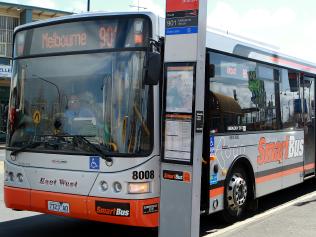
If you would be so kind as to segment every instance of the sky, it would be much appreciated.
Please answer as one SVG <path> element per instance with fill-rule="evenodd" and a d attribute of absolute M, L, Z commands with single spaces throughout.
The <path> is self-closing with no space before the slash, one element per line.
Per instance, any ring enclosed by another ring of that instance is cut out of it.
<path fill-rule="evenodd" d="M 208 0 L 208 26 L 226 31 L 272 45 L 283 53 L 316 63 L 316 13 L 315 15 L 316 4 L 315 0 L 236 0 Z M 130 5 L 139 5 L 146 8 L 147 11 L 152 11 L 162 16 L 165 16 L 165 0 L 90 0 L 90 7 L 91 11 L 134 11 L 138 9 Z M 14 3 L 74 12 L 78 13 L 87 11 L 87 0 L 6 0 L 6 2 Z"/>

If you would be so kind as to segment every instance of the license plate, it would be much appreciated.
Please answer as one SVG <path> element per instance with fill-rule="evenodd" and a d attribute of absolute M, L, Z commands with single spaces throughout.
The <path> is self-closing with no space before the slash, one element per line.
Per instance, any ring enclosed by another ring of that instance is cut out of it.
<path fill-rule="evenodd" d="M 48 201 L 48 210 L 51 211 L 63 213 L 68 213 L 70 212 L 70 208 L 69 203 L 59 202 L 52 201 Z"/>

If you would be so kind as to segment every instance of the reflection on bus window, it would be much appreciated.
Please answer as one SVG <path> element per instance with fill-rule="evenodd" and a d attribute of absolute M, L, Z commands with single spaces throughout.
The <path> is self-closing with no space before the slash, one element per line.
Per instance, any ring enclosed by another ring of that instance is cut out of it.
<path fill-rule="evenodd" d="M 283 128 L 291 128 L 298 127 L 298 126 L 300 122 L 300 111 L 297 106 L 299 103 L 299 85 L 298 74 L 295 72 L 290 72 L 286 69 L 282 69 L 281 75 L 280 94 L 280 103 L 281 113 Z"/>
<path fill-rule="evenodd" d="M 13 88 L 12 101 L 16 101 L 15 105 L 11 104 L 16 112 L 16 118 L 11 130 L 10 146 L 20 147 L 28 143 L 37 136 L 51 134 L 62 134 L 87 136 L 92 143 L 111 147 L 112 151 L 124 154 L 142 154 L 151 150 L 151 123 L 149 118 L 152 114 L 151 98 L 152 94 L 148 86 L 143 85 L 143 73 L 145 52 L 139 51 L 127 51 L 125 52 L 112 52 L 93 54 L 54 56 L 47 58 L 30 58 L 16 60 L 16 68 L 14 72 L 16 84 Z M 64 149 L 73 151 L 74 147 L 66 147 Z"/>
<path fill-rule="evenodd" d="M 227 132 L 232 131 L 239 132 L 263 130 L 271 130 L 278 129 L 277 115 L 276 110 L 276 101 L 280 98 L 275 94 L 276 89 L 275 84 L 278 83 L 279 78 L 275 78 L 275 74 L 272 68 L 249 61 L 215 53 L 210 53 L 210 62 L 215 65 L 215 76 L 210 78 L 211 114 L 211 127 L 216 132 Z"/>

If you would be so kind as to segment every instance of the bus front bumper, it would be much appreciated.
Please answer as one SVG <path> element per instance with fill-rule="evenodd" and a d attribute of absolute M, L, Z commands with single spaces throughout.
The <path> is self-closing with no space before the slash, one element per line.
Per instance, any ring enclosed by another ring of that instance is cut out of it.
<path fill-rule="evenodd" d="M 138 200 L 112 199 L 107 198 L 84 196 L 33 190 L 4 186 L 4 200 L 7 207 L 12 209 L 25 210 L 70 217 L 85 219 L 109 223 L 143 227 L 157 227 L 159 215 L 158 211 L 159 203 L 159 198 L 155 198 Z M 56 210 L 52 211 L 51 205 L 55 203 L 65 204 L 66 209 L 61 209 L 55 208 Z"/>

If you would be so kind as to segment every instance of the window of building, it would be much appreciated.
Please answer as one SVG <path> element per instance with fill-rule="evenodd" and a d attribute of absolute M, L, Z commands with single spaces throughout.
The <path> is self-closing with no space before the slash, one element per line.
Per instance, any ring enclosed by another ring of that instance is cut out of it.
<path fill-rule="evenodd" d="M 7 57 L 12 57 L 12 50 L 13 36 L 14 28 L 18 26 L 19 24 L 19 18 L 6 16 L 0 16 L 0 56 Z"/>

